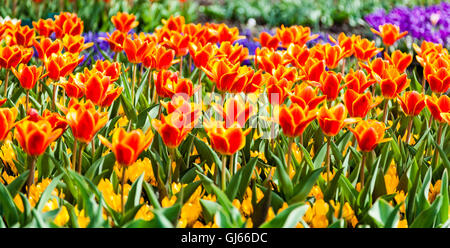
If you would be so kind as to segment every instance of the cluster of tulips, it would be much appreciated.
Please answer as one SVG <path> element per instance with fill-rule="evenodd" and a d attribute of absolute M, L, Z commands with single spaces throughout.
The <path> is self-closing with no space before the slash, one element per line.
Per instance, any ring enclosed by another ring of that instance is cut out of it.
<path fill-rule="evenodd" d="M 337 38 L 329 37 L 332 43 L 308 46 L 308 42 L 317 38 L 308 27 L 296 26 L 277 28 L 274 36 L 262 31 L 257 41 L 261 44 L 251 57 L 247 48 L 235 42 L 240 39 L 239 29 L 222 24 L 187 24 L 182 16 L 170 18 L 152 33 L 138 33 L 130 32 L 139 25 L 134 14 L 120 13 L 110 18 L 116 29 L 105 38 L 115 56 L 106 61 L 95 61 L 90 68 L 78 68 L 86 55 L 83 51 L 95 44 L 85 42 L 83 36 L 83 22 L 76 14 L 63 12 L 51 19 L 33 22 L 34 29 L 9 20 L 0 24 L 0 66 L 5 72 L 2 104 L 15 105 L 10 99 L 17 99 L 19 93 L 25 92 L 25 105 L 0 108 L 0 140 L 4 142 L 12 137 L 8 134 L 14 129 L 13 138 L 27 155 L 28 180 L 24 188 L 28 194 L 34 183 L 36 162 L 42 154 L 56 149 L 61 142 L 71 149 L 70 168 L 82 175 L 86 174 L 96 159 L 109 153 L 102 148 L 109 148 L 122 171 L 120 209 L 125 210 L 124 190 L 126 182 L 125 170 L 150 153 L 170 160 L 167 172 L 158 171 L 157 159 L 152 159 L 153 172 L 160 199 L 170 199 L 172 182 L 179 183 L 190 169 L 210 171 L 212 183 L 220 185 L 220 190 L 228 192 L 237 170 L 249 165 L 250 150 L 245 147 L 253 144 L 251 151 L 263 152 L 255 144 L 263 143 L 260 120 L 268 121 L 270 133 L 264 156 L 276 159 L 275 151 L 284 146 L 283 141 L 287 139 L 287 148 L 282 155 L 283 165 L 255 171 L 256 177 L 264 180 L 264 185 L 272 191 L 305 169 L 298 165 L 321 150 L 309 145 L 319 138 L 326 141 L 326 185 L 332 184 L 334 167 L 331 160 L 333 141 L 348 130 L 353 134 L 353 142 L 362 154 L 359 167 L 359 189 L 365 189 L 365 177 L 374 165 L 366 165 L 377 146 L 394 138 L 386 135 L 395 118 L 399 118 L 398 105 L 408 119 L 405 143 L 409 145 L 413 133 L 414 119 L 427 107 L 431 114 L 427 124 L 430 129 L 434 122 L 438 123 L 437 146 L 441 146 L 444 128 L 450 124 L 450 99 L 446 94 L 450 85 L 450 55 L 442 45 L 424 41 L 420 47 L 414 44 L 417 62 L 423 67 L 423 92 L 408 90 L 411 81 L 407 70 L 413 59 L 413 55 L 393 49 L 396 41 L 405 36 L 396 25 L 386 24 L 372 31 L 381 37 L 384 48 L 376 47 L 376 43 L 360 36 L 340 34 Z M 317 121 L 323 136 L 303 138 L 305 133 Z M 212 158 L 206 158 L 197 141 L 203 141 L 207 148 L 215 151 Z M 16 77 L 22 89 L 12 87 L 10 71 Z M 211 108 L 199 102 L 204 96 L 210 96 Z M 268 99 L 268 108 L 261 107 L 260 98 Z M 439 150 L 436 148 L 434 162 L 439 165 Z M 200 156 L 204 162 L 190 159 L 191 154 Z M 91 160 L 86 161 L 87 150 L 91 152 Z M 183 161 L 181 151 L 186 152 L 187 159 Z M 376 107 L 384 101 L 382 112 Z M 287 172 L 288 178 L 283 178 L 282 169 Z M 242 65 L 250 59 L 252 66 Z M 159 177 L 162 172 L 165 176 L 165 182 Z M 269 112 L 267 116 L 260 116 L 263 111 Z M 205 114 L 211 110 L 216 114 Z M 384 50 L 383 56 L 377 56 Z"/>

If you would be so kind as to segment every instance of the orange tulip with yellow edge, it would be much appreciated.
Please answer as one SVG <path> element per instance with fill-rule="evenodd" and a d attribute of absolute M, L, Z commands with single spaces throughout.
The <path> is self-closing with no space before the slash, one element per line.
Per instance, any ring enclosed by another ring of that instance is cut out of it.
<path fill-rule="evenodd" d="M 392 46 L 395 42 L 408 34 L 408 31 L 400 32 L 400 28 L 396 25 L 389 23 L 386 24 L 378 26 L 378 30 L 371 28 L 371 31 L 381 37 L 383 42 L 386 46 Z"/>
<path fill-rule="evenodd" d="M 116 161 L 122 166 L 130 166 L 136 161 L 138 157 L 144 150 L 148 148 L 153 138 L 153 132 L 148 131 L 145 135 L 141 129 L 133 130 L 129 132 L 122 128 L 117 128 L 112 137 L 112 142 L 109 141 L 104 137 L 100 135 L 98 136 L 101 142 L 106 146 L 112 150 L 116 158 Z"/>
<path fill-rule="evenodd" d="M 211 121 L 204 121 L 204 128 L 207 133 L 211 143 L 211 147 L 218 152 L 223 155 L 232 155 L 243 148 L 245 145 L 245 137 L 249 134 L 251 130 L 250 128 L 244 131 L 243 131 L 241 126 L 236 122 L 227 128 L 225 127 L 225 123 L 223 122 L 213 120 Z"/>
<path fill-rule="evenodd" d="M 111 17 L 111 21 L 117 30 L 118 30 L 123 33 L 127 33 L 132 29 L 138 26 L 139 22 L 137 20 L 136 22 L 136 17 L 134 14 L 130 14 L 121 12 L 118 12 L 116 15 Z"/>
<path fill-rule="evenodd" d="M 438 98 L 435 94 L 432 94 L 432 96 L 426 96 L 426 98 L 425 102 L 434 119 L 438 121 L 439 122 L 443 122 L 445 121 L 441 115 L 441 113 L 450 113 L 450 98 L 446 95 L 442 95 Z"/>
<path fill-rule="evenodd" d="M 9 132 L 13 127 L 17 116 L 17 110 L 14 108 L 0 108 L 0 141 L 1 141 L 5 140 Z M 3 99 L 2 102 L 4 103 Z"/>
<path fill-rule="evenodd" d="M 398 99 L 401 107 L 404 113 L 409 116 L 417 116 L 423 109 L 426 106 L 424 93 L 423 95 L 415 91 L 406 91 L 402 96 L 398 96 Z"/>
<path fill-rule="evenodd" d="M 279 110 L 278 116 L 276 118 L 282 129 L 284 134 L 288 137 L 299 137 L 304 131 L 311 121 L 312 122 L 317 116 L 317 109 L 309 109 L 308 106 L 304 107 L 294 103 L 287 107 L 286 105 L 282 105 Z"/>
<path fill-rule="evenodd" d="M 87 144 L 93 139 L 95 135 L 108 121 L 107 112 L 100 112 L 96 110 L 94 104 L 90 100 L 84 101 L 86 102 L 75 100 L 77 99 L 71 99 L 68 108 L 61 108 L 66 115 L 66 119 L 68 123 L 72 130 L 74 136 L 78 141 L 82 143 Z"/>
<path fill-rule="evenodd" d="M 387 128 L 384 123 L 374 120 L 363 120 L 357 123 L 356 128 L 348 128 L 355 136 L 358 144 L 358 147 L 361 151 L 368 152 L 372 151 L 379 144 L 390 140 L 390 138 L 384 138 L 385 133 Z"/>
<path fill-rule="evenodd" d="M 324 104 L 320 109 L 317 118 L 320 126 L 324 134 L 328 136 L 336 136 L 339 132 L 345 125 L 353 123 L 357 121 L 357 119 L 351 118 L 347 118 L 347 113 L 345 107 L 342 103 L 340 103 L 328 109 L 328 107 Z"/>

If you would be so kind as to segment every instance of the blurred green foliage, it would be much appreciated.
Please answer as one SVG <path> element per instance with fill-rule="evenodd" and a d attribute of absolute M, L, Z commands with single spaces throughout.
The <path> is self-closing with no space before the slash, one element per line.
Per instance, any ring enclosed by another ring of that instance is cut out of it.
<path fill-rule="evenodd" d="M 351 26 L 355 26 L 364 23 L 364 16 L 378 9 L 382 8 L 389 10 L 396 6 L 406 6 L 410 7 L 418 5 L 429 5 L 441 2 L 437 0 L 250 0 L 244 1 L 236 0 L 218 1 L 216 0 L 212 5 L 200 7 L 202 12 L 212 19 L 221 20 L 235 20 L 245 24 L 251 18 L 255 19 L 258 24 L 266 24 L 270 26 L 279 26 L 283 24 L 287 26 L 296 24 L 301 25 L 308 25 L 315 28 L 332 26 L 347 23 Z"/>
<path fill-rule="evenodd" d="M 183 4 L 176 0 L 161 0 L 157 1 L 141 0 L 126 1 L 116 0 L 110 0 L 107 4 L 102 0 L 78 0 L 74 1 L 64 0 L 44 0 L 40 3 L 36 3 L 31 0 L 1 0 L 0 9 L 0 16 L 20 19 L 23 24 L 29 25 L 41 18 L 51 18 L 62 11 L 72 12 L 76 13 L 84 22 L 85 31 L 110 31 L 114 28 L 110 20 L 110 18 L 120 11 L 135 14 L 140 24 L 136 31 L 152 31 L 156 27 L 161 24 L 161 20 L 169 18 L 172 15 L 184 15 L 187 22 L 194 22 L 197 18 L 198 3 L 194 1 L 187 1 Z"/>

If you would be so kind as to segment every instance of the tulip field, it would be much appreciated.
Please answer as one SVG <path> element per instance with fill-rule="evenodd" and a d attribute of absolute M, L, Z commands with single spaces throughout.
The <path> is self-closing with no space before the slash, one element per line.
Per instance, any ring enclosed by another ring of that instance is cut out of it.
<path fill-rule="evenodd" d="M 60 7 L 77 1 L 7 1 L 0 11 L 0 99 L 0 227 L 43 228 L 98 228 L 102 227 L 151 228 L 446 228 L 450 227 L 449 175 L 450 169 L 450 101 L 449 6 L 446 2 L 428 9 L 437 12 L 427 19 L 434 28 L 425 35 L 406 26 L 408 15 L 404 14 L 400 25 L 394 15 L 378 12 L 368 16 L 362 32 L 323 32 L 314 25 L 271 22 L 277 25 L 245 31 L 250 26 L 215 20 L 201 21 L 192 17 L 198 1 L 175 1 L 176 5 L 145 1 L 149 9 L 125 8 L 130 1 L 91 1 L 92 21 L 79 5 L 69 9 Z M 52 16 L 44 14 L 47 8 L 55 12 Z M 149 21 L 148 14 L 162 14 Z M 394 13 L 410 11 L 406 6 Z"/>

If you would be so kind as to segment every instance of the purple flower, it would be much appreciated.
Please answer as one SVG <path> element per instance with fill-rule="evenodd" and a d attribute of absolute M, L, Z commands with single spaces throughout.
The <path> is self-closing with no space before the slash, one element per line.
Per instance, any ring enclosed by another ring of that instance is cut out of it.
<path fill-rule="evenodd" d="M 426 7 L 418 6 L 411 8 L 400 6 L 393 9 L 388 13 L 383 10 L 378 10 L 373 13 L 368 15 L 364 18 L 368 24 L 376 29 L 381 25 L 388 23 L 391 23 L 399 26 L 401 31 L 406 31 L 415 39 L 436 42 L 445 45 L 449 44 L 450 26 L 450 3 L 444 2 L 436 5 L 431 5 Z"/>

